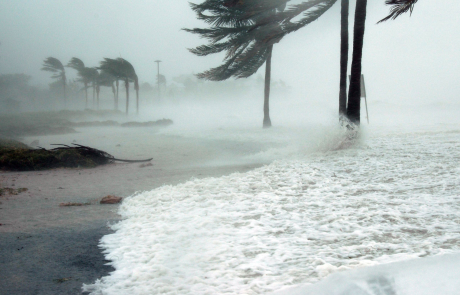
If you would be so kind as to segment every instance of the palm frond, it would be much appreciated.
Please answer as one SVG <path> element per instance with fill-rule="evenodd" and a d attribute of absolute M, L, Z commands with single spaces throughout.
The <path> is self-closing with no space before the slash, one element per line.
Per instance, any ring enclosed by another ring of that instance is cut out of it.
<path fill-rule="evenodd" d="M 378 23 L 384 22 L 391 19 L 394 20 L 401 15 L 410 11 L 410 14 L 412 14 L 415 4 L 419 1 L 417 0 L 388 0 L 384 3 L 387 5 L 391 5 L 390 12 L 390 14 L 386 17 L 379 21 Z"/>
<path fill-rule="evenodd" d="M 84 63 L 81 59 L 74 57 L 73 57 L 66 66 L 74 69 L 77 70 L 77 71 L 85 68 L 85 64 Z"/>
<path fill-rule="evenodd" d="M 199 4 L 190 4 L 199 19 L 211 26 L 205 29 L 197 28 L 184 30 L 191 33 L 197 34 L 208 40 L 209 44 L 199 46 L 188 50 L 194 54 L 201 56 L 222 52 L 226 52 L 223 64 L 197 75 L 201 79 L 220 81 L 231 77 L 242 78 L 248 77 L 255 73 L 265 62 L 269 55 L 269 48 L 280 41 L 284 36 L 301 28 L 316 20 L 338 1 L 336 0 L 306 0 L 299 4 L 293 5 L 286 8 L 286 4 L 291 0 L 206 0 Z M 297 16 L 301 16 L 301 20 L 293 21 Z"/>
<path fill-rule="evenodd" d="M 49 57 L 44 60 L 41 70 L 50 72 L 54 73 L 51 77 L 54 79 L 61 79 L 65 85 L 66 82 L 66 78 L 65 71 L 63 64 L 56 58 L 52 57 Z"/>
<path fill-rule="evenodd" d="M 64 71 L 64 67 L 62 63 L 56 58 L 52 57 L 49 57 L 45 59 L 43 65 L 42 70 L 52 72 L 59 72 Z"/>

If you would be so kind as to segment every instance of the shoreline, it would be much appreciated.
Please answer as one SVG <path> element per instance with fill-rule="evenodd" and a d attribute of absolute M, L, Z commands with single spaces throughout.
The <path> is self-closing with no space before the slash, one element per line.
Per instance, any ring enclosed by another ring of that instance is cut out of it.
<path fill-rule="evenodd" d="M 0 288 L 0 294 L 88 294 L 81 291 L 82 284 L 90 284 L 114 270 L 107 263 L 98 244 L 102 236 L 111 233 L 108 223 L 114 223 L 120 219 L 117 213 L 119 205 L 100 205 L 99 200 L 107 195 L 115 195 L 125 198 L 139 191 L 147 191 L 166 185 L 175 185 L 195 178 L 218 177 L 236 172 L 245 172 L 261 166 L 267 163 L 246 163 L 227 160 L 258 152 L 261 148 L 252 145 L 228 142 L 211 143 L 207 140 L 150 134 L 151 145 L 144 143 L 139 147 L 127 140 L 120 151 L 122 155 L 129 152 L 135 157 L 142 157 L 155 151 L 152 165 L 132 164 L 110 164 L 90 169 L 58 169 L 24 172 L 0 172 L 0 183 L 2 187 L 29 189 L 17 195 L 0 197 L 0 234 L 2 238 L 0 242 L 0 277 L 4 278 Z M 91 130 L 90 134 L 84 133 L 59 136 L 62 141 L 68 141 L 67 137 L 76 137 L 77 141 L 98 136 L 97 132 Z M 117 138 L 108 140 L 104 137 L 99 143 L 103 148 L 110 146 L 116 151 Z M 91 203 L 91 205 L 78 207 L 58 207 L 61 202 Z M 45 143 L 56 141 L 56 136 L 40 137 L 40 141 Z M 223 150 L 227 151 L 225 155 L 217 157 Z"/>

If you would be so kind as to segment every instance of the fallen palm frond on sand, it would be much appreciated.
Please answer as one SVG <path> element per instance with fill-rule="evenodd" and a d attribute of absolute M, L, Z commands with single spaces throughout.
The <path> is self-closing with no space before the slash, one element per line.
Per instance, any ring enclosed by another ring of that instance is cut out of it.
<path fill-rule="evenodd" d="M 152 158 L 144 160 L 125 160 L 116 158 L 104 151 L 82 145 L 74 144 L 70 146 L 62 144 L 55 144 L 56 148 L 48 150 L 43 148 L 33 149 L 21 147 L 19 148 L 0 148 L 0 169 L 4 170 L 23 171 L 43 170 L 57 168 L 90 168 L 111 163 L 118 161 L 131 163 L 148 162 L 152 160 Z"/>

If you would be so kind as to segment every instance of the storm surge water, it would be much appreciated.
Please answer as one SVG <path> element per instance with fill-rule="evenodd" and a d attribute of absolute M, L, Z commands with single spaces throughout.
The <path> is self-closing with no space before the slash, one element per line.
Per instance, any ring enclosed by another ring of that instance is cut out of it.
<path fill-rule="evenodd" d="M 83 288 L 94 294 L 264 294 L 280 290 L 292 285 L 315 283 L 335 272 L 385 263 L 456 252 L 460 251 L 460 127 L 456 125 L 438 125 L 410 131 L 393 128 L 384 131 L 364 132 L 364 138 L 346 149 L 340 149 L 344 139 L 336 132 L 330 132 L 326 140 L 278 147 L 279 159 L 267 165 L 245 173 L 236 173 L 218 178 L 193 179 L 185 183 L 174 186 L 163 186 L 151 191 L 138 193 L 126 199 L 119 209 L 123 220 L 113 226 L 115 232 L 102 238 L 101 247 L 115 269 L 113 273 Z M 253 156 L 258 157 L 276 154 L 277 146 Z"/>

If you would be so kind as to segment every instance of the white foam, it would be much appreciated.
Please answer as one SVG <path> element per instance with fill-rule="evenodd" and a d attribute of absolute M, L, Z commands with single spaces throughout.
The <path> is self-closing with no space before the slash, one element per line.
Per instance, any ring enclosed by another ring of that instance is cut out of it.
<path fill-rule="evenodd" d="M 416 259 L 409 261 L 387 264 L 374 267 L 335 274 L 316 284 L 312 285 L 303 284 L 293 287 L 288 287 L 282 290 L 272 293 L 272 295 L 431 295 L 435 294 L 452 295 L 459 294 L 460 286 L 460 254 L 453 255 L 443 255 L 421 259 Z"/>
<path fill-rule="evenodd" d="M 125 200 L 120 209 L 123 220 L 114 226 L 115 233 L 103 237 L 101 245 L 107 258 L 115 268 L 114 272 L 83 289 L 97 294 L 265 294 L 295 284 L 316 282 L 335 272 L 383 263 L 458 251 L 460 243 L 460 131 L 448 132 L 398 133 L 372 137 L 351 149 L 301 154 L 294 160 L 282 160 L 246 173 L 238 173 L 219 178 L 196 179 L 176 186 L 164 186 L 149 192 L 142 192 Z"/>

